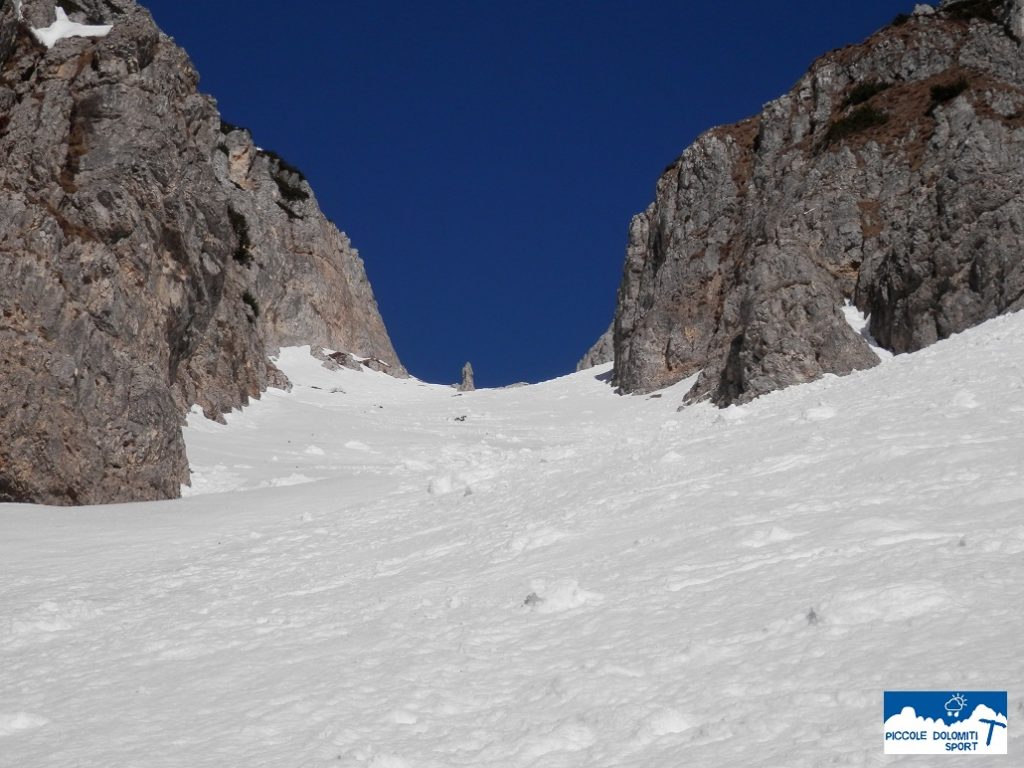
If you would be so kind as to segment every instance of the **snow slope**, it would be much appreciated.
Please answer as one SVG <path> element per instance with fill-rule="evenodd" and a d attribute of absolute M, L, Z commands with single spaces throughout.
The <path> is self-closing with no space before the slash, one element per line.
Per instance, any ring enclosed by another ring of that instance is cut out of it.
<path fill-rule="evenodd" d="M 935 765 L 946 759 L 882 755 L 882 692 L 886 689 L 1010 690 L 1011 730 L 1021 717 L 1024 556 L 1024 316 L 1015 314 L 869 371 L 786 390 L 722 412 L 705 405 L 675 410 L 689 382 L 649 397 L 617 397 L 598 368 L 532 387 L 467 393 L 369 372 L 327 371 L 300 350 L 285 350 L 279 362 L 296 384 L 290 393 L 274 391 L 221 426 L 194 416 L 186 432 L 195 486 L 182 501 L 75 509 L 0 505 L 0 767 L 371 766 L 375 768 L 577 766 L 592 768 Z M 1022 748 L 1011 732 L 1010 756 Z"/>

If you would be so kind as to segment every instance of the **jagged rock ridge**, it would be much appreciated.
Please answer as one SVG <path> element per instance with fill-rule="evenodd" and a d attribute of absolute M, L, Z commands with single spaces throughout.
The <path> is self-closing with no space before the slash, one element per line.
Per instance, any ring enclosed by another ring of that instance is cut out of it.
<path fill-rule="evenodd" d="M 398 375 L 404 373 L 385 331 L 358 253 L 321 212 L 303 175 L 276 156 L 256 149 L 248 132 L 223 124 L 212 99 L 197 92 L 198 77 L 186 54 L 156 27 L 147 11 L 130 0 L 80 0 L 59 2 L 74 23 L 113 25 L 104 37 L 66 37 L 47 49 L 31 32 L 55 20 L 54 0 L 5 0 L 0 6 L 0 265 L 0 483 L 0 501 L 90 503 L 175 497 L 189 473 L 180 429 L 185 409 L 198 402 L 212 418 L 285 381 L 266 356 L 281 344 L 316 344 L 378 359 Z"/>
<path fill-rule="evenodd" d="M 1024 85 L 1024 0 L 962 0 L 899 17 L 864 43 L 823 55 L 789 93 L 766 105 L 759 116 L 705 133 L 659 178 L 655 203 L 632 220 L 614 324 L 615 381 L 624 392 L 647 392 L 701 372 L 687 400 L 709 399 L 719 405 L 746 401 L 777 388 L 876 365 L 877 358 L 844 320 L 840 307 L 849 300 L 870 317 L 870 333 L 883 347 L 897 353 L 916 350 L 1003 312 L 1024 308 Z"/>

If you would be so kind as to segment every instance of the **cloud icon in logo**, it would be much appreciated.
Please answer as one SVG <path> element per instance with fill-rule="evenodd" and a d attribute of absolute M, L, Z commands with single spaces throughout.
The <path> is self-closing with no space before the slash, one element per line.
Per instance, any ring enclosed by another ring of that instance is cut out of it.
<path fill-rule="evenodd" d="M 957 718 L 961 716 L 961 711 L 965 708 L 967 700 L 965 696 L 958 693 L 952 696 L 944 705 L 948 716 Z"/>

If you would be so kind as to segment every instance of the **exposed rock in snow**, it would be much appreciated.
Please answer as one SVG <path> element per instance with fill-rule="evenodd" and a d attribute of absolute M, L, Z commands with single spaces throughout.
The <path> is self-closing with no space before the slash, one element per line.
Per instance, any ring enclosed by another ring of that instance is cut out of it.
<path fill-rule="evenodd" d="M 458 390 L 462 392 L 475 391 L 474 374 L 471 362 L 466 362 L 461 371 L 461 380 L 458 386 Z"/>

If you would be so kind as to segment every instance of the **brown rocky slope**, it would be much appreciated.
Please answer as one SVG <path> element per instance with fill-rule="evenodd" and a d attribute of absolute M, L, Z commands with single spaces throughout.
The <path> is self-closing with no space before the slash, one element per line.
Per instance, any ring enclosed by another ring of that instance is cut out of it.
<path fill-rule="evenodd" d="M 844 319 L 840 308 L 849 300 L 870 317 L 869 331 L 880 345 L 896 353 L 913 351 L 1002 313 L 1024 307 L 1024 0 L 954 0 L 898 18 L 864 43 L 821 56 L 789 93 L 766 105 L 759 116 L 703 134 L 658 180 L 655 203 L 632 220 L 614 324 L 614 380 L 623 392 L 647 392 L 701 373 L 686 400 L 708 399 L 719 405 L 741 403 L 778 388 L 876 365 L 878 357 Z"/>
<path fill-rule="evenodd" d="M 1 0 L 0 11 L 0 355 L 0 500 L 76 504 L 176 497 L 189 474 L 180 428 L 185 410 L 197 402 L 211 418 L 243 404 L 270 385 L 287 383 L 266 356 L 280 344 L 319 344 L 379 359 L 398 375 L 404 373 L 389 340 L 358 254 L 321 212 L 303 175 L 273 154 L 256 149 L 248 133 L 223 124 L 212 99 L 197 92 L 198 77 L 186 54 L 156 27 L 147 11 L 130 0 L 67 0 L 58 3 L 76 23 L 113 25 L 106 37 L 66 37 L 47 49 L 30 30 L 46 28 L 55 18 L 54 0 Z"/>

